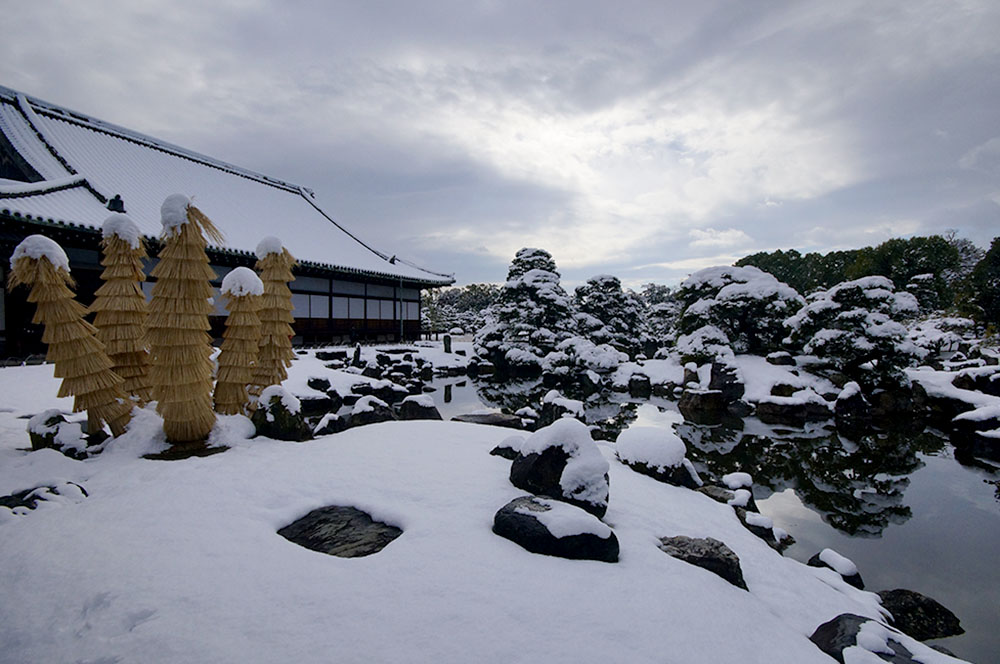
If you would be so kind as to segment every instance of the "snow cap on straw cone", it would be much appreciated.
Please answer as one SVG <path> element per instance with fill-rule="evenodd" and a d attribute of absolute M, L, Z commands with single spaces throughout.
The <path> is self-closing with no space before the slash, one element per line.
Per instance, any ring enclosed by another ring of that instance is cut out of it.
<path fill-rule="evenodd" d="M 123 379 L 111 370 L 112 364 L 106 353 L 104 346 L 96 337 L 96 328 L 84 320 L 87 309 L 74 299 L 68 258 L 60 246 L 50 239 L 40 235 L 33 235 L 24 239 L 15 249 L 11 258 L 10 286 L 31 286 L 28 301 L 36 305 L 33 322 L 44 326 L 42 341 L 48 345 L 47 359 L 55 364 L 54 375 L 62 380 L 58 397 L 74 396 L 74 412 L 87 411 L 89 432 L 95 433 L 107 422 L 114 436 L 121 435 L 131 418 L 131 406 L 122 390 Z"/>
<path fill-rule="evenodd" d="M 105 268 L 101 276 L 104 283 L 95 293 L 96 297 L 89 310 L 95 313 L 94 325 L 97 329 L 98 339 L 104 343 L 115 372 L 124 379 L 123 390 L 142 405 L 152 399 L 148 380 L 149 356 L 146 347 L 146 324 L 149 308 L 140 285 L 145 279 L 142 260 L 147 255 L 138 226 L 127 215 L 116 213 L 108 217 L 102 226 L 102 264 Z"/>
<path fill-rule="evenodd" d="M 249 267 L 236 267 L 222 280 L 221 295 L 226 298 L 226 307 L 229 312 L 218 362 L 218 373 L 215 391 L 215 411 L 221 414 L 245 414 L 249 409 L 249 396 L 247 388 L 252 379 L 251 371 L 257 360 L 260 336 L 260 320 L 257 312 L 264 289 L 262 281 Z"/>
<path fill-rule="evenodd" d="M 169 442 L 191 442 L 205 440 L 215 423 L 212 396 L 212 351 L 208 316 L 212 310 L 210 302 L 213 292 L 210 282 L 215 276 L 205 252 L 209 239 L 221 245 L 222 235 L 210 220 L 183 195 L 175 194 L 166 199 L 161 208 L 164 245 L 152 274 L 157 280 L 153 286 L 148 325 L 148 336 L 152 358 L 150 380 L 158 411 L 164 420 L 164 429 Z"/>
<path fill-rule="evenodd" d="M 288 283 L 294 280 L 292 269 L 297 261 L 275 236 L 267 236 L 259 243 L 256 251 L 258 258 L 256 268 L 264 285 L 264 291 L 261 301 L 259 315 L 261 322 L 261 338 L 257 364 L 253 372 L 251 394 L 258 397 L 266 386 L 279 384 L 287 378 L 287 370 L 294 356 L 290 340 L 294 333 L 291 325 L 294 321 L 292 314 L 293 307 Z"/>

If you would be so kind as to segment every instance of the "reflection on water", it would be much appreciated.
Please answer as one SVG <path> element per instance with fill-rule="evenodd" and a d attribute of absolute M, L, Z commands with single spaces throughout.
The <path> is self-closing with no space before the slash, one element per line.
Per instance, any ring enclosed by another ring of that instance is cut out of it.
<path fill-rule="evenodd" d="M 869 589 L 909 588 L 930 595 L 958 614 L 967 633 L 940 642 L 960 656 L 975 662 L 993 662 L 1000 645 L 1000 567 L 995 563 L 1000 547 L 1000 477 L 995 466 L 975 459 L 958 457 L 946 438 L 932 429 L 917 433 L 887 432 L 849 438 L 838 433 L 830 422 L 797 427 L 767 425 L 754 418 L 734 419 L 713 427 L 685 422 L 673 402 L 658 398 L 637 402 L 624 394 L 603 393 L 583 398 L 585 421 L 595 427 L 595 437 L 614 441 L 622 430 L 634 425 L 671 427 L 685 442 L 689 456 L 705 480 L 717 482 L 722 475 L 735 471 L 749 472 L 754 478 L 754 497 L 762 511 L 798 540 L 785 554 L 803 561 L 823 548 L 830 547 L 857 562 Z M 548 389 L 539 382 L 504 384 L 450 379 L 435 382 L 434 398 L 445 420 L 462 413 L 488 410 L 512 413 L 527 406 L 537 410 Z"/>

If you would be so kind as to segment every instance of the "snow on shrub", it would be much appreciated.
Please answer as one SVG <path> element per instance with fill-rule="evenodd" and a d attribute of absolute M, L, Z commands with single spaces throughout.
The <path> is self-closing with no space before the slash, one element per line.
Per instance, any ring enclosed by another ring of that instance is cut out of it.
<path fill-rule="evenodd" d="M 578 312 L 577 323 L 584 336 L 597 344 L 607 344 L 633 355 L 639 353 L 649 336 L 649 332 L 645 308 L 642 302 L 635 294 L 622 290 L 619 278 L 609 275 L 599 275 L 589 279 L 586 283 L 575 289 L 575 301 Z"/>
<path fill-rule="evenodd" d="M 734 357 L 733 350 L 730 346 L 730 341 L 723 331 L 712 325 L 705 325 L 679 337 L 677 341 L 676 348 L 683 363 L 691 363 L 702 364 L 707 362 L 728 360 Z"/>
<path fill-rule="evenodd" d="M 898 385 L 906 381 L 902 370 L 924 354 L 908 337 L 906 329 L 898 319 L 917 313 L 918 307 L 915 297 L 905 292 L 896 292 L 890 279 L 878 276 L 870 276 L 840 284 L 810 296 L 810 301 L 785 322 L 790 333 L 785 342 L 797 349 L 826 361 L 867 390 Z"/>
<path fill-rule="evenodd" d="M 486 314 L 487 323 L 477 332 L 474 341 L 474 348 L 477 355 L 492 362 L 501 370 L 540 371 L 543 357 L 556 349 L 558 344 L 572 335 L 575 329 L 572 300 L 559 284 L 560 277 L 550 253 L 540 249 L 525 248 L 518 251 L 510 267 L 507 281 L 502 288 L 495 303 L 488 308 Z"/>
<path fill-rule="evenodd" d="M 592 371 L 598 374 L 605 374 L 614 371 L 623 363 L 628 361 L 628 355 L 607 344 L 598 345 L 587 339 L 576 336 L 565 340 L 559 343 L 555 350 L 544 358 L 542 367 L 545 372 L 560 375 L 570 375 L 578 371 Z"/>
<path fill-rule="evenodd" d="M 806 302 L 795 290 L 772 275 L 755 267 L 714 267 L 701 270 L 693 274 L 680 285 L 677 295 L 684 308 L 679 321 L 679 331 L 684 335 L 689 335 L 706 326 L 712 326 L 722 332 L 734 352 L 764 355 L 779 349 L 784 333 L 783 322 Z"/>
<path fill-rule="evenodd" d="M 908 338 L 917 346 L 927 352 L 928 357 L 936 357 L 944 353 L 957 351 L 963 342 L 975 341 L 975 322 L 969 318 L 957 317 L 934 317 L 912 323 L 908 329 Z"/>

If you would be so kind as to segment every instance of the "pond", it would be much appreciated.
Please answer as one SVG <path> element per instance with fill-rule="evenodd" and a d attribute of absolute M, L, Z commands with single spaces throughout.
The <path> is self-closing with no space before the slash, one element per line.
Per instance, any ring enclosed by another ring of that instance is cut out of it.
<path fill-rule="evenodd" d="M 663 399 L 637 400 L 611 392 L 585 401 L 587 423 L 599 426 L 602 437 L 610 439 L 631 425 L 672 427 L 688 446 L 688 456 L 708 482 L 734 470 L 748 472 L 754 477 L 754 497 L 761 511 L 797 540 L 784 554 L 803 562 L 822 549 L 830 547 L 856 562 L 868 590 L 908 588 L 937 599 L 959 617 L 966 634 L 935 641 L 960 657 L 981 664 L 996 661 L 1000 646 L 1000 474 L 993 464 L 974 459 L 958 458 L 947 438 L 934 430 L 861 436 L 852 440 L 837 434 L 831 423 L 798 428 L 765 424 L 751 417 L 717 426 L 702 426 L 683 421 L 674 402 Z M 444 418 L 477 411 L 500 411 L 511 413 L 528 404 L 536 408 L 546 389 L 537 383 L 501 384 L 449 377 L 432 382 L 434 400 Z"/>

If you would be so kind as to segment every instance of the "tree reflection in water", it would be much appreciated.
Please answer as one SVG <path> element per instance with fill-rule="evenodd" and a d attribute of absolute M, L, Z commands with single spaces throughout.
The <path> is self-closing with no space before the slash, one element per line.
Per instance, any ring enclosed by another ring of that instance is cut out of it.
<path fill-rule="evenodd" d="M 753 475 L 757 499 L 791 488 L 805 504 L 818 512 L 833 528 L 853 536 L 878 537 L 890 523 L 902 523 L 911 517 L 911 509 L 903 502 L 910 475 L 924 465 L 917 453 L 939 453 L 948 443 L 942 435 L 930 430 L 919 433 L 882 432 L 851 438 L 838 434 L 832 422 L 798 428 L 766 425 L 752 418 L 729 420 L 715 427 L 682 422 L 674 428 L 688 447 L 688 454 L 706 481 L 718 482 L 722 475 L 739 470 Z M 629 400 L 628 396 L 606 392 L 589 396 L 565 394 L 583 401 L 586 423 L 595 427 L 594 438 L 612 441 L 637 420 L 640 405 L 648 409 L 650 402 Z M 527 406 L 539 411 L 542 397 L 550 390 L 537 381 L 526 383 L 477 383 L 478 396 L 484 404 L 512 413 Z M 656 406 L 660 411 L 675 410 L 674 404 L 662 400 Z"/>

